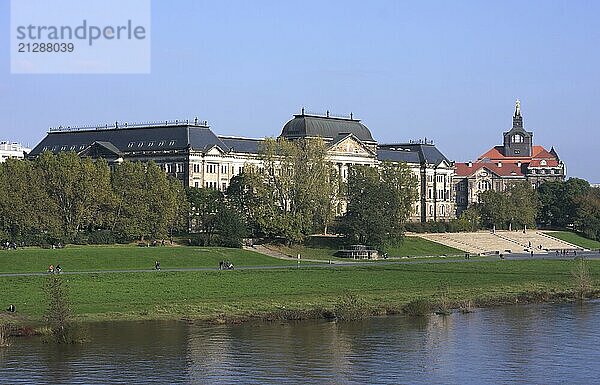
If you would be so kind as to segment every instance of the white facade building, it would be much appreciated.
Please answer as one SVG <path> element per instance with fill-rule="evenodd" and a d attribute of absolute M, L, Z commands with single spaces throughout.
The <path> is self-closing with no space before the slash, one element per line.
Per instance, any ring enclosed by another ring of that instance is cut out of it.
<path fill-rule="evenodd" d="M 215 135 L 206 122 L 188 121 L 163 122 L 155 124 L 108 127 L 86 127 L 82 129 L 53 130 L 30 152 L 30 157 L 35 157 L 46 151 L 57 153 L 63 151 L 74 151 L 83 156 L 106 159 L 111 165 L 125 161 L 155 161 L 166 173 L 180 179 L 186 187 L 208 188 L 225 191 L 233 177 L 241 173 L 245 166 L 261 167 L 260 147 L 264 139 L 255 139 Z M 381 144 L 374 140 L 369 129 L 354 117 L 339 117 L 305 114 L 303 110 L 284 125 L 279 137 L 291 140 L 302 138 L 319 138 L 325 141 L 329 160 L 344 180 L 348 177 L 348 169 L 354 165 L 378 166 L 382 162 L 406 162 L 418 180 L 419 199 L 414 203 L 411 221 L 447 221 L 455 217 L 455 206 L 452 185 L 454 173 L 454 163 L 448 160 L 431 141 L 423 140 L 405 143 Z M 345 202 L 339 202 L 337 212 L 340 216 L 345 211 Z"/>
<path fill-rule="evenodd" d="M 0 163 L 12 158 L 17 159 L 22 159 L 32 150 L 18 143 L 6 141 L 0 141 Z"/>

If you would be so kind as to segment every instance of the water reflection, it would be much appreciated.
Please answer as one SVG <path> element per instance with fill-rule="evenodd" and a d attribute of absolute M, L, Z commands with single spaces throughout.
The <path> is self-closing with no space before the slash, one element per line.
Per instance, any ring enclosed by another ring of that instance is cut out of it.
<path fill-rule="evenodd" d="M 352 323 L 316 322 L 286 323 L 257 323 L 241 325 L 204 326 L 177 322 L 150 322 L 106 323 L 87 325 L 86 330 L 90 342 L 83 345 L 57 346 L 43 343 L 37 338 L 15 340 L 9 348 L 0 350 L 0 383 L 224 383 L 289 384 L 306 383 L 348 384 L 379 383 L 438 383 L 442 384 L 523 383 L 594 383 L 600 374 L 595 362 L 600 358 L 597 348 L 600 338 L 595 332 L 595 326 L 600 320 L 600 302 L 582 304 L 518 306 L 478 310 L 474 313 L 422 318 L 387 317 Z"/>

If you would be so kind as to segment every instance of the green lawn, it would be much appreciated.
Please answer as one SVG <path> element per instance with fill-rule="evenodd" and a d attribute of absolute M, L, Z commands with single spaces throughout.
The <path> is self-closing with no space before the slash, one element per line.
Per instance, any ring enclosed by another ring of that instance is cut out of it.
<path fill-rule="evenodd" d="M 402 245 L 389 249 L 388 254 L 389 257 L 413 257 L 462 255 L 465 252 L 418 237 L 412 236 L 405 236 Z M 308 245 L 296 245 L 291 247 L 283 246 L 271 246 L 288 255 L 293 256 L 301 254 L 302 258 L 320 260 L 333 260 L 348 261 L 348 258 L 340 258 L 333 256 L 337 251 L 344 246 L 341 240 L 334 238 L 324 243 L 322 239 L 317 242 L 313 240 L 308 242 Z"/>
<path fill-rule="evenodd" d="M 269 257 L 250 251 L 235 249 L 204 247 L 140 247 L 127 245 L 119 246 L 69 246 L 65 248 L 54 250 L 35 248 L 28 248 L 5 251 L 0 251 L 0 273 L 21 272 L 44 272 L 50 264 L 60 264 L 64 271 L 126 270 L 131 269 L 153 269 L 155 261 L 160 261 L 162 269 L 175 268 L 185 268 L 218 267 L 219 261 L 224 260 L 229 260 L 236 266 L 257 266 L 294 264 L 292 262 Z"/>
<path fill-rule="evenodd" d="M 78 320 L 171 319 L 189 318 L 202 319 L 237 316 L 258 316 L 283 309 L 303 310 L 333 308 L 343 293 L 354 293 L 375 308 L 398 308 L 412 299 L 425 296 L 435 297 L 441 285 L 449 287 L 450 300 L 470 299 L 480 302 L 500 298 L 515 298 L 524 293 L 540 292 L 553 293 L 569 291 L 573 284 L 572 271 L 575 261 L 539 260 L 464 263 L 395 265 L 378 265 L 322 268 L 310 267 L 298 269 L 166 272 L 85 274 L 60 276 L 67 282 L 73 310 Z M 0 277 L 1 309 L 12 303 L 16 305 L 18 313 L 36 321 L 41 318 L 46 302 L 41 288 L 48 276 Z M 598 288 L 597 279 L 600 275 L 600 261 L 590 261 L 594 286 Z"/>
<path fill-rule="evenodd" d="M 600 249 L 600 242 L 586 238 L 576 233 L 567 231 L 554 231 L 544 233 L 562 240 L 579 246 L 588 249 Z"/>

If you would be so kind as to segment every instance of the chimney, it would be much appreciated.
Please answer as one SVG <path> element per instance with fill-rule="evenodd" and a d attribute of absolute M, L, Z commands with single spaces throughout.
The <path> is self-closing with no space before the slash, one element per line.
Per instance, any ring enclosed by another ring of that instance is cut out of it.
<path fill-rule="evenodd" d="M 519 162 L 518 160 L 517 165 L 517 167 L 521 168 L 521 164 L 522 165 L 520 160 Z"/>
<path fill-rule="evenodd" d="M 467 165 L 470 169 L 472 167 L 472 163 L 470 160 L 467 164 Z"/>
<path fill-rule="evenodd" d="M 502 162 L 500 161 L 498 161 L 497 165 L 498 167 L 502 167 Z"/>

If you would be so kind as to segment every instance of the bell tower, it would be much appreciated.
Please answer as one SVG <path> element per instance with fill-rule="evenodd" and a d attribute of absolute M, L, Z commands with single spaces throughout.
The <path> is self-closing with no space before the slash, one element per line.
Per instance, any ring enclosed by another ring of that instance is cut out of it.
<path fill-rule="evenodd" d="M 513 116 L 513 122 L 511 130 L 503 133 L 504 137 L 504 156 L 511 157 L 528 157 L 532 156 L 532 145 L 533 133 L 525 130 L 523 126 L 523 119 L 521 113 L 521 107 L 519 99 L 516 100 L 515 112 Z"/>

